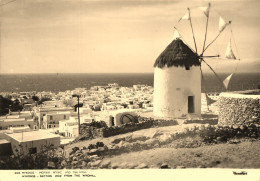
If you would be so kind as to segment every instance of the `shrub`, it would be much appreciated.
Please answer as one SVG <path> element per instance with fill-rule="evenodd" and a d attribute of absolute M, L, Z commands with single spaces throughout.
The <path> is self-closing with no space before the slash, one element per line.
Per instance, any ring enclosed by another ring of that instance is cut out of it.
<path fill-rule="evenodd" d="M 199 134 L 203 139 L 204 142 L 213 143 L 217 141 L 227 141 L 228 139 L 237 138 L 259 138 L 260 134 L 260 129 L 259 125 L 253 124 L 249 124 L 251 125 L 244 125 L 239 127 L 237 126 L 209 126 L 202 129 L 201 130 L 199 133 Z"/>
<path fill-rule="evenodd" d="M 56 169 L 61 167 L 61 162 L 65 159 L 65 155 L 63 149 L 59 152 L 50 145 L 51 146 L 45 147 L 43 147 L 41 151 L 38 153 L 34 154 L 30 154 L 24 155 L 22 150 L 24 149 L 20 146 L 19 148 L 16 148 L 16 155 L 7 156 L 2 158 L 1 159 L 0 165 L 0 169 L 24 169 L 22 170 L 29 169 L 44 169 L 48 167 L 48 162 L 53 162 Z"/>

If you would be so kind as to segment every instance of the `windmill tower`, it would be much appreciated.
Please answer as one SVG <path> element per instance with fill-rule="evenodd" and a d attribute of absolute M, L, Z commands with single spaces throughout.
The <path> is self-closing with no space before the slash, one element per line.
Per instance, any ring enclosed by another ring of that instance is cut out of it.
<path fill-rule="evenodd" d="M 190 49 L 181 39 L 177 38 L 178 39 L 173 40 L 159 56 L 156 60 L 154 66 L 154 116 L 164 118 L 172 118 L 181 117 L 185 116 L 189 114 L 195 114 L 200 116 L 201 112 L 201 77 L 199 56 Z"/>

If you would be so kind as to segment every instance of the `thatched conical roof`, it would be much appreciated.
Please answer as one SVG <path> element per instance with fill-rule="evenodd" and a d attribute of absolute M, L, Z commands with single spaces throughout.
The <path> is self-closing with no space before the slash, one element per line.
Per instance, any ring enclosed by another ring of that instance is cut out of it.
<path fill-rule="evenodd" d="M 178 67 L 178 66 L 185 67 L 198 66 L 200 65 L 199 56 L 195 53 L 180 39 L 174 39 L 159 56 L 156 60 L 154 64 L 154 67 L 159 67 L 159 68 L 175 66 Z"/>

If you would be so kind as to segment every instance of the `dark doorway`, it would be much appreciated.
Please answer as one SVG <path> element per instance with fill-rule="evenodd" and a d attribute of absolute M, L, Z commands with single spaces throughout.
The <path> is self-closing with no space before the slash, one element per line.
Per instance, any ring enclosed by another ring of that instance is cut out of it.
<path fill-rule="evenodd" d="M 110 126 L 115 126 L 114 119 L 114 117 L 110 117 Z"/>
<path fill-rule="evenodd" d="M 188 113 L 194 113 L 194 96 L 188 96 Z"/>

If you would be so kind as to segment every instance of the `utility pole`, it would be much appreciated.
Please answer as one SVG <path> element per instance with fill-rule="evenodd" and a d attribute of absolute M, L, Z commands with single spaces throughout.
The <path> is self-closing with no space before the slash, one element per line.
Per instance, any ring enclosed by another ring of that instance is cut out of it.
<path fill-rule="evenodd" d="M 73 94 L 72 97 L 77 97 L 78 103 L 78 132 L 80 136 L 80 119 L 79 106 L 79 95 Z"/>

